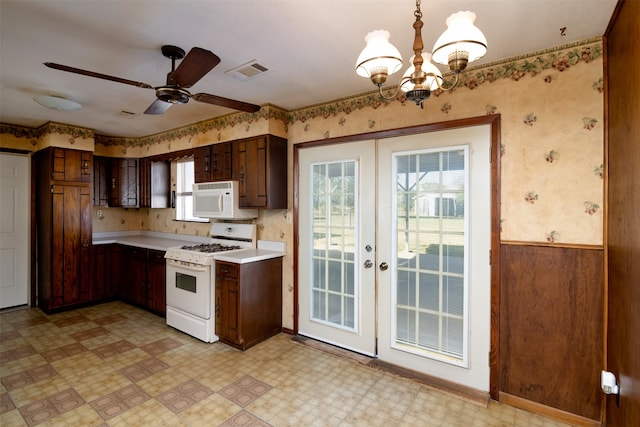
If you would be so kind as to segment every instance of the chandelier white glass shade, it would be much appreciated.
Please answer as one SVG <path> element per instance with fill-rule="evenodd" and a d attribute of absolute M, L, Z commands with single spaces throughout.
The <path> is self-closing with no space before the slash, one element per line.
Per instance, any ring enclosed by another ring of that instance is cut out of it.
<path fill-rule="evenodd" d="M 461 71 L 465 68 L 467 64 L 475 61 L 483 57 L 487 50 L 487 42 L 485 36 L 474 24 L 476 17 L 475 13 L 468 11 L 460 11 L 449 16 L 446 21 L 448 28 L 438 39 L 434 44 L 432 56 L 435 62 L 447 65 L 453 71 Z"/>
<path fill-rule="evenodd" d="M 474 24 L 476 16 L 473 12 L 465 11 L 452 14 L 446 21 L 448 28 L 437 40 L 433 50 L 433 55 L 423 52 L 423 44 L 421 30 L 423 26 L 420 0 L 417 0 L 413 27 L 415 32 L 413 47 L 414 55 L 411 59 L 411 65 L 404 74 L 394 94 L 386 96 L 383 91 L 383 85 L 389 76 L 399 70 L 402 65 L 402 58 L 399 52 L 389 41 L 390 33 L 381 29 L 371 32 L 365 37 L 366 45 L 356 61 L 356 71 L 358 75 L 368 78 L 378 87 L 380 96 L 389 100 L 396 98 L 401 89 L 407 99 L 421 106 L 424 100 L 428 99 L 433 89 L 449 90 L 457 85 L 460 73 L 471 63 L 483 57 L 487 49 L 486 39 L 482 33 Z M 454 73 L 454 80 L 446 83 L 437 67 L 430 62 L 432 58 L 436 62 L 448 65 L 450 70 Z"/>
<path fill-rule="evenodd" d="M 376 30 L 369 33 L 365 36 L 366 46 L 360 54 L 357 60 L 356 71 L 358 75 L 369 78 L 377 84 L 382 84 L 386 81 L 387 76 L 399 71 L 403 63 L 401 54 L 389 41 L 390 33 L 385 30 Z"/>

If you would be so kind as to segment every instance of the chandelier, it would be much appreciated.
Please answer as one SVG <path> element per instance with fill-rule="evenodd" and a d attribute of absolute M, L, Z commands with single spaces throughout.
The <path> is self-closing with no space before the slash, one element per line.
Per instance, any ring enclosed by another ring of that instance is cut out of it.
<path fill-rule="evenodd" d="M 371 80 L 379 89 L 380 97 L 389 100 L 395 99 L 400 91 L 404 92 L 406 98 L 422 108 L 423 102 L 429 98 L 432 90 L 450 90 L 457 85 L 460 73 L 471 63 L 483 57 L 488 49 L 485 36 L 474 24 L 476 17 L 475 13 L 468 11 L 460 11 L 449 16 L 446 21 L 448 29 L 436 40 L 431 54 L 424 52 L 421 31 L 423 26 L 420 0 L 417 0 L 413 27 L 415 31 L 413 46 L 414 55 L 410 59 L 411 65 L 404 74 L 394 94 L 387 96 L 383 93 L 383 86 L 389 76 L 401 69 L 403 61 L 400 53 L 389 41 L 390 33 L 385 30 L 374 30 L 365 36 L 366 46 L 358 57 L 356 64 L 356 73 Z M 431 61 L 447 65 L 454 76 L 453 81 L 445 81 L 438 68 Z"/>

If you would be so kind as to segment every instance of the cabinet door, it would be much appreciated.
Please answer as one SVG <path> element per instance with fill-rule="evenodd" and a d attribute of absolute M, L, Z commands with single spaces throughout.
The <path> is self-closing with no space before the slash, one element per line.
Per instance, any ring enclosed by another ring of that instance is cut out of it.
<path fill-rule="evenodd" d="M 89 187 L 53 185 L 52 190 L 52 237 L 51 260 L 52 271 L 49 308 L 59 307 L 89 301 L 92 277 L 91 264 L 91 200 Z"/>
<path fill-rule="evenodd" d="M 91 152 L 58 148 L 52 148 L 52 180 L 58 181 L 91 183 L 92 178 L 92 160 L 93 156 Z"/>
<path fill-rule="evenodd" d="M 132 208 L 139 207 L 138 196 L 138 159 L 120 159 L 112 158 L 110 161 L 110 173 L 109 206 L 117 207 Z"/>
<path fill-rule="evenodd" d="M 139 185 L 139 193 L 138 197 L 139 207 L 151 207 L 151 163 L 150 159 L 144 158 L 139 159 L 138 165 Z"/>
<path fill-rule="evenodd" d="M 156 313 L 165 315 L 166 309 L 166 276 L 165 251 L 148 250 L 147 267 L 147 299 L 146 304 L 148 309 Z"/>
<path fill-rule="evenodd" d="M 236 265 L 222 262 L 216 262 L 216 333 L 221 339 L 225 339 L 240 345 L 239 338 L 239 293 L 238 268 Z"/>
<path fill-rule="evenodd" d="M 125 246 L 122 252 L 126 273 L 121 276 L 121 295 L 124 300 L 131 303 L 142 307 L 146 306 L 146 297 L 147 279 L 146 275 L 147 255 L 147 250 L 143 248 Z"/>
<path fill-rule="evenodd" d="M 239 183 L 239 201 L 241 207 L 254 208 L 267 207 L 266 156 L 266 138 L 262 137 L 235 142 L 237 156 L 237 172 L 236 176 Z"/>
<path fill-rule="evenodd" d="M 232 170 L 234 179 L 239 181 L 239 198 L 241 207 L 250 208 L 287 209 L 287 141 L 282 138 L 268 135 L 260 137 L 237 141 L 233 145 L 233 152 L 232 156 L 233 164 Z"/>
<path fill-rule="evenodd" d="M 215 144 L 211 146 L 211 180 L 214 181 L 232 180 L 232 143 L 228 142 L 224 143 Z"/>
<path fill-rule="evenodd" d="M 93 178 L 93 185 L 94 189 L 93 198 L 93 202 L 94 206 L 108 206 L 108 190 L 107 179 L 109 171 L 108 172 L 109 163 L 108 158 L 102 157 L 94 157 L 93 162 L 94 169 Z"/>
<path fill-rule="evenodd" d="M 194 149 L 194 183 L 210 182 L 212 180 L 211 167 L 211 146 L 205 146 L 203 147 L 199 147 Z"/>

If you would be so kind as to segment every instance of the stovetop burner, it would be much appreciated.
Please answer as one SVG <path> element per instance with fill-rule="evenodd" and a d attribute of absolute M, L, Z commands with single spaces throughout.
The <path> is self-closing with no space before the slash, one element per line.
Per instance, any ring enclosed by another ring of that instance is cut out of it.
<path fill-rule="evenodd" d="M 197 251 L 198 252 L 212 253 L 238 249 L 241 249 L 241 246 L 235 245 L 225 245 L 217 243 L 210 243 L 208 244 L 186 245 L 181 247 L 181 249 Z"/>

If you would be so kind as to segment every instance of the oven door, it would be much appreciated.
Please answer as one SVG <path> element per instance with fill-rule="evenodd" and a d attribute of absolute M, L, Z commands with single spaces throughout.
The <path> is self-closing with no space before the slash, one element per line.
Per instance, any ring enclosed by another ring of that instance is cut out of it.
<path fill-rule="evenodd" d="M 211 318 L 211 308 L 212 290 L 213 285 L 211 271 L 211 266 L 178 261 L 171 259 L 166 259 L 166 305 L 205 319 Z"/>

